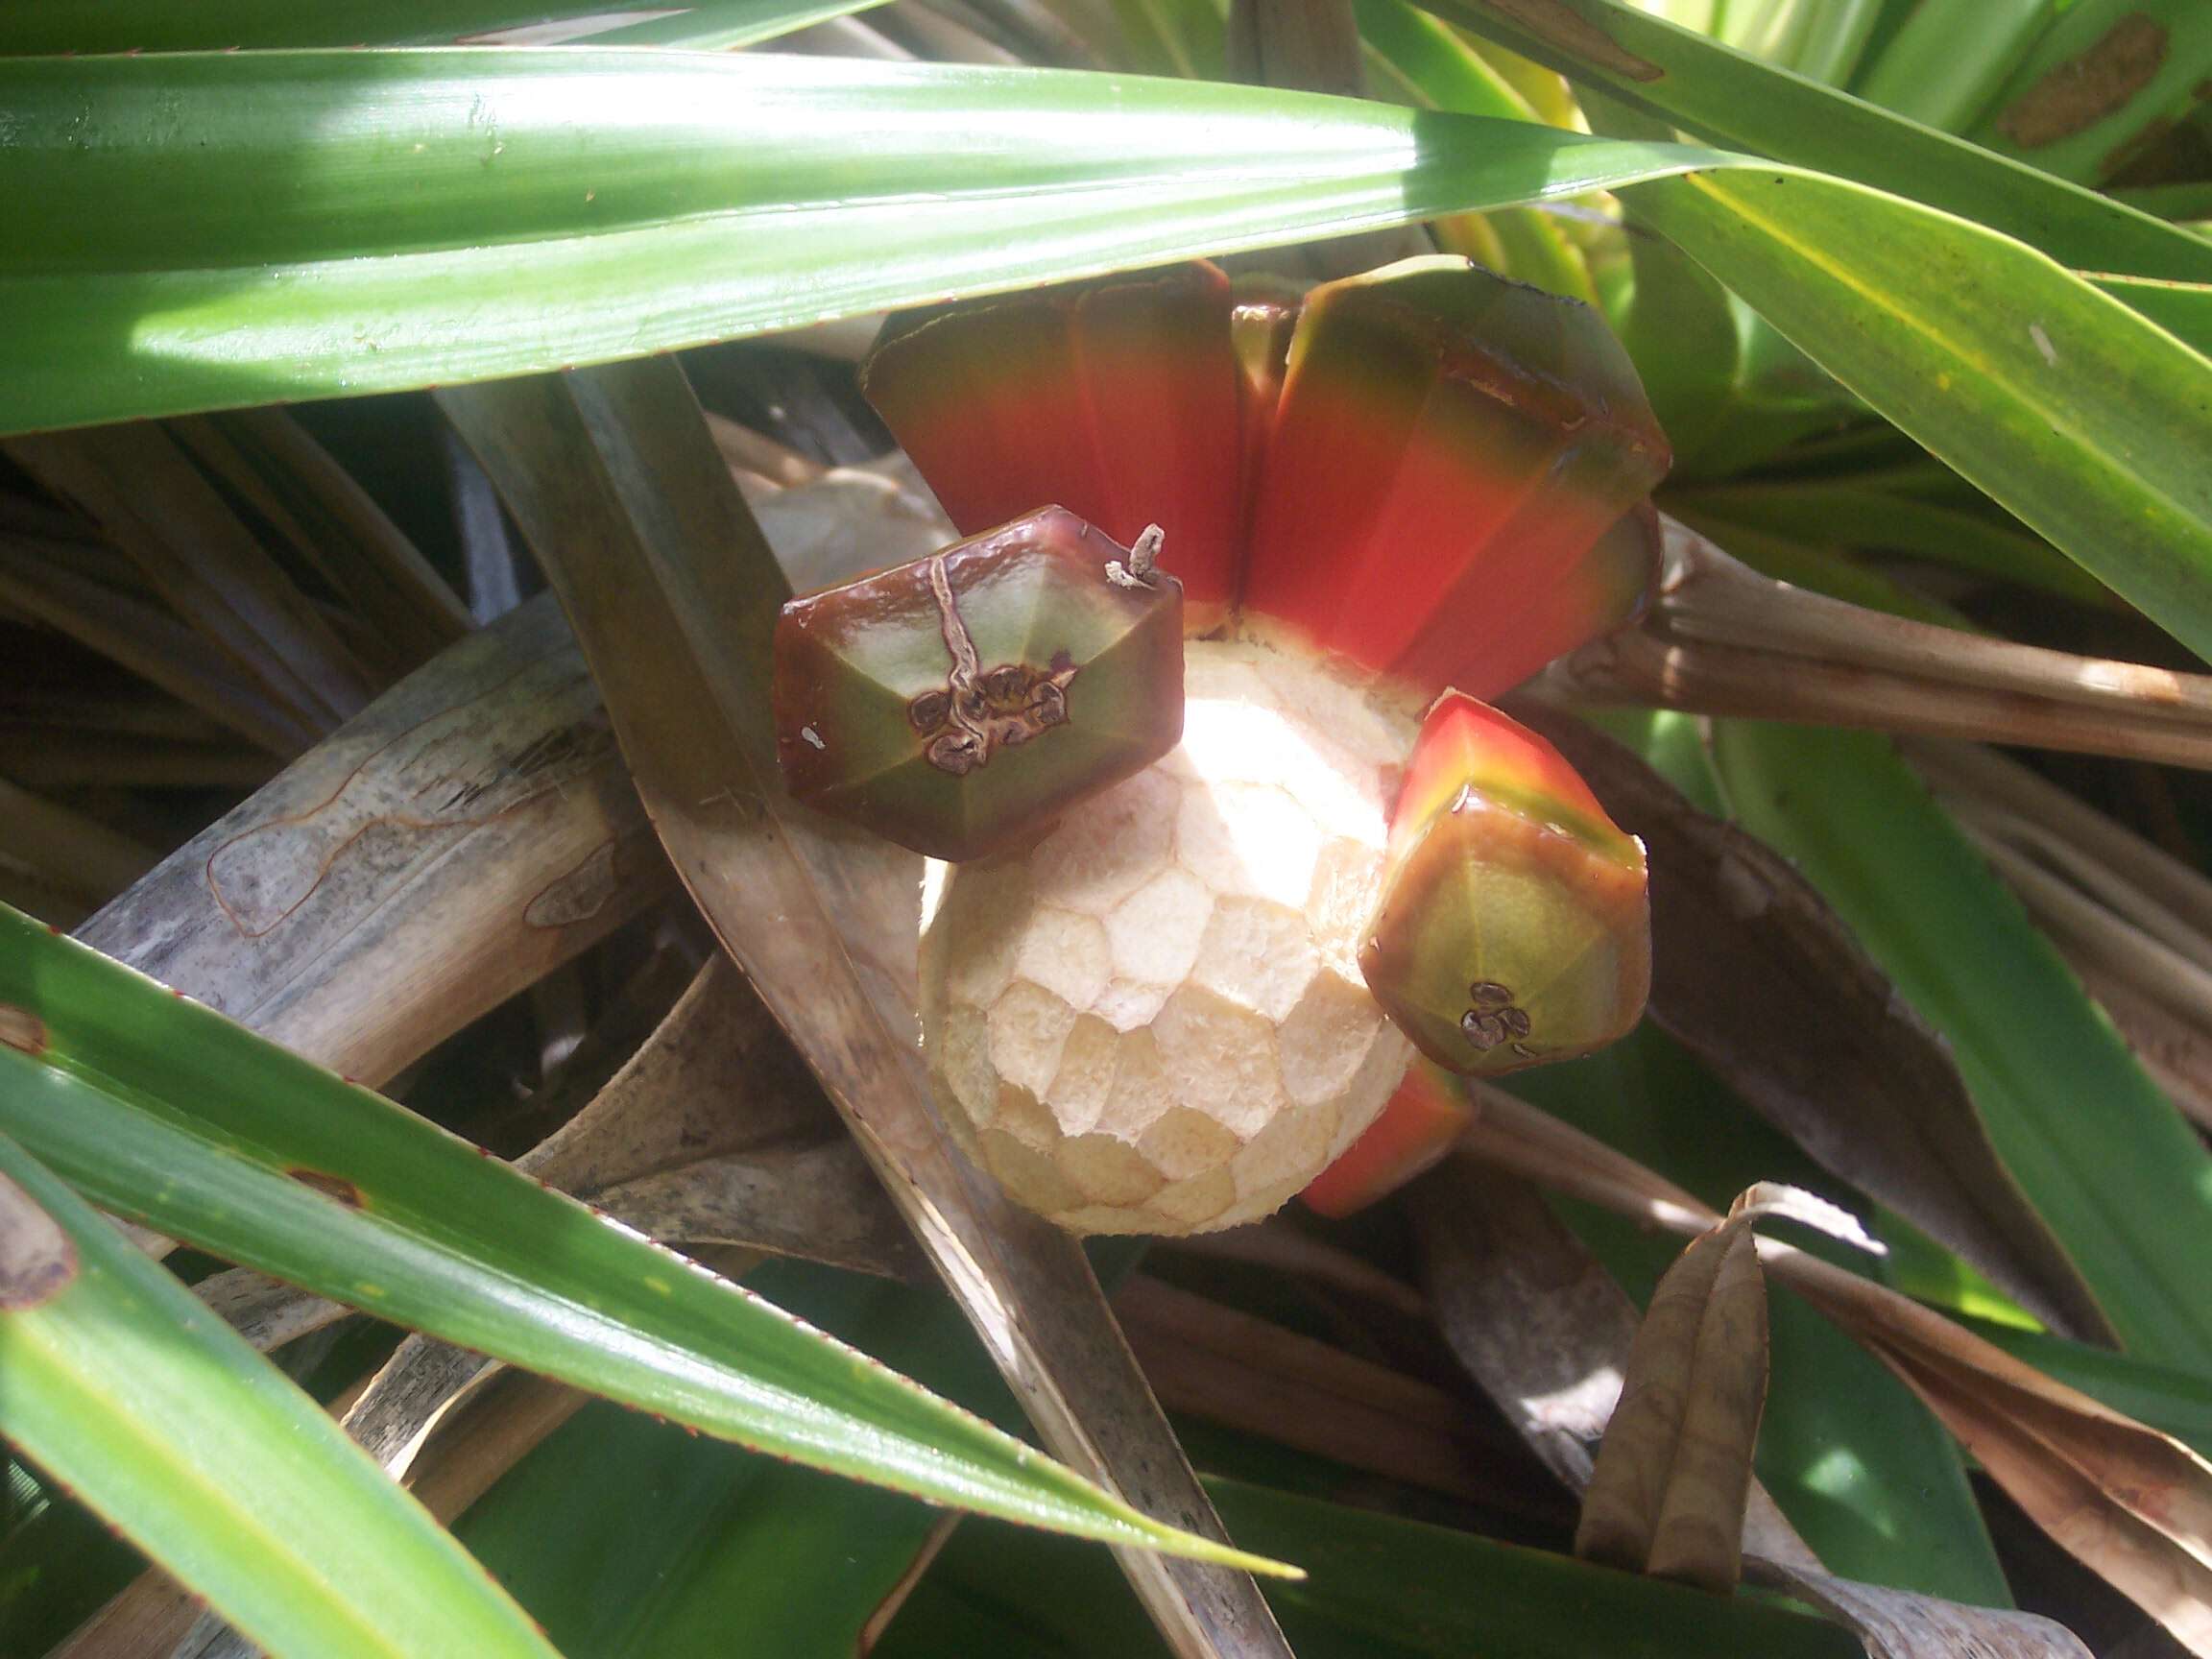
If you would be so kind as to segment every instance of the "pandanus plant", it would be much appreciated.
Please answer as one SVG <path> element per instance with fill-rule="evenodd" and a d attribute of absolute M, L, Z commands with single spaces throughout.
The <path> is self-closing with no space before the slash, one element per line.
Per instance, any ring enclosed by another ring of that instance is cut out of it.
<path fill-rule="evenodd" d="M 923 1030 L 939 1106 L 968 1151 L 1020 1200 L 1075 1232 L 1195 1233 L 1264 1216 L 1348 1152 L 1400 1089 L 1416 1050 L 1454 1071 L 1494 1073 L 1590 1051 L 1635 1023 L 1650 975 L 1643 855 L 1550 744 L 1483 702 L 1639 612 L 1655 569 L 1655 525 L 1646 499 L 1669 454 L 1626 355 L 1592 311 L 1449 257 L 1427 257 L 1292 294 L 1198 265 L 894 319 L 865 370 L 865 390 L 971 542 L 790 606 L 780 636 L 778 705 L 787 781 L 800 796 L 950 863 L 941 866 L 922 942 Z M 1367 1172 L 1334 1175 L 1334 1205 L 1408 1166 L 1452 1120 L 1426 1081 L 1405 1091 L 1400 1127 L 1361 1145 Z"/>

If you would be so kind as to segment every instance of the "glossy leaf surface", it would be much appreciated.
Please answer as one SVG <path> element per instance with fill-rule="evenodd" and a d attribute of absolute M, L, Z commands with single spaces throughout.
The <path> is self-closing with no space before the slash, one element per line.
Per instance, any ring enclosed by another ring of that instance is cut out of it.
<path fill-rule="evenodd" d="M 766 40 L 817 21 L 863 9 L 880 0 L 705 0 L 683 6 L 625 5 L 622 0 L 569 0 L 565 4 L 517 4 L 513 0 L 385 0 L 340 5 L 298 4 L 291 0 L 221 0 L 181 9 L 139 0 L 108 0 L 90 8 L 70 0 L 19 0 L 0 15 L 0 55 L 66 54 L 360 46 L 431 46 L 470 43 L 476 37 L 513 30 L 540 39 L 593 38 L 594 42 L 731 48 Z"/>
<path fill-rule="evenodd" d="M 2212 1279 L 2212 1160 L 1983 859 L 1882 737 L 1865 734 L 1726 721 L 1716 732 L 1714 754 L 1732 809 L 1744 824 L 1799 864 L 1918 1011 L 1947 1038 L 2000 1154 L 2063 1244 L 2129 1350 L 2150 1360 L 2200 1369 L 2212 1364 L 2212 1318 L 2201 1290 Z"/>
<path fill-rule="evenodd" d="M 462 1141 L 14 913 L 0 909 L 0 1000 L 26 1045 L 0 1046 L 0 1127 L 106 1208 L 382 1316 L 746 1444 L 930 1499 L 1135 1544 L 1183 1541 L 1033 1451 L 568 1199 L 548 1192 Z M 1191 1538 L 1185 1547 L 1218 1556 L 1222 1549 Z"/>
<path fill-rule="evenodd" d="M 0 1135 L 0 1174 L 65 1230 L 78 1264 L 72 1281 L 39 1305 L 0 1312 L 0 1431 L 273 1653 L 333 1659 L 396 1659 L 459 1646 L 487 1659 L 551 1659 L 553 1649 L 467 1554 L 304 1394 L 13 1141 Z M 0 1090 L 16 1102 L 29 1094 L 48 1111 L 68 1108 L 12 1047 L 0 1051 Z"/>
<path fill-rule="evenodd" d="M 1717 159 L 1690 147 L 1633 144 L 1301 94 L 1048 71 L 581 48 L 0 60 L 0 99 L 12 122 L 0 171 L 12 227 L 0 251 L 0 301 L 13 324 L 0 343 L 0 431 L 457 381 L 620 358 L 857 313 L 1583 191 Z"/>

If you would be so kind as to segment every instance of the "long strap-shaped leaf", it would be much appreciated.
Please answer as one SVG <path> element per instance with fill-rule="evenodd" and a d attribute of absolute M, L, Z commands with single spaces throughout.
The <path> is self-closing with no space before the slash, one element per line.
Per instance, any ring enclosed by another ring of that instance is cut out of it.
<path fill-rule="evenodd" d="M 1218 1560 L 1235 1552 L 1149 1521 L 1002 1432 L 631 1232 L 543 1188 L 454 1136 L 18 914 L 0 906 L 0 1128 L 104 1208 L 381 1316 L 741 1443 L 940 1503 L 1123 1544 L 1191 1551 Z"/>
<path fill-rule="evenodd" d="M 36 1297 L 9 1296 L 0 1319 L 0 1431 L 280 1659 L 396 1659 L 453 1651 L 486 1659 L 553 1659 L 553 1649 L 511 1599 L 301 1391 L 13 1142 L 0 1135 L 0 1254 L 12 1269 L 23 1229 L 36 1225 L 63 1238 L 67 1281 Z"/>
<path fill-rule="evenodd" d="M 728 49 L 768 40 L 806 25 L 879 4 L 883 0 L 699 0 L 679 6 L 602 0 L 352 0 L 343 5 L 301 4 L 297 0 L 207 0 L 184 9 L 156 0 L 117 0 L 89 9 L 75 0 L 13 0 L 0 19 L 0 54 L 36 54 L 461 44 L 504 31 L 537 30 L 535 37 Z"/>
<path fill-rule="evenodd" d="M 1581 192 L 1719 159 L 1708 150 L 1632 143 L 1289 92 L 1053 71 L 569 47 L 0 59 L 0 197 L 10 207 L 0 264 L 0 432 L 312 397 L 443 384 L 627 356 L 928 300 Z"/>
<path fill-rule="evenodd" d="M 1712 752 L 1731 805 L 1743 824 L 1796 861 L 1925 1019 L 1948 1039 L 1998 1150 L 2078 1265 L 2129 1350 L 2151 1360 L 2201 1370 L 2212 1361 L 2212 1159 L 1986 864 L 1885 741 L 1870 734 L 1729 721 L 1716 727 Z"/>
<path fill-rule="evenodd" d="M 1745 54 L 1639 9 L 1629 0 L 1416 0 L 1422 7 L 1716 143 L 1854 180 L 1971 219 L 2021 239 L 2074 268 L 2191 282 L 2212 281 L 2212 246 L 2147 214 Z"/>
<path fill-rule="evenodd" d="M 768 716 L 769 644 L 785 580 L 738 496 L 679 367 L 660 358 L 608 369 L 443 393 L 440 398 L 502 492 L 568 609 L 663 845 L 721 938 L 808 1059 L 1048 1445 L 1151 1512 L 1210 1532 L 1219 1527 L 1133 1360 L 1075 1240 L 1010 1201 L 954 1152 L 931 1105 L 914 1025 L 919 860 L 870 837 L 833 834 L 781 794 Z M 1123 1567 L 1176 1652 L 1201 1659 L 1285 1654 L 1272 1619 L 1249 1577 L 1124 1551 Z"/>

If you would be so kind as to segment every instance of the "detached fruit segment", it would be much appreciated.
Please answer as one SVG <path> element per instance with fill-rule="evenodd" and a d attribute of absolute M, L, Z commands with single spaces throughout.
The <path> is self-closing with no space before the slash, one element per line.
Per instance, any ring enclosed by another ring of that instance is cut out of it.
<path fill-rule="evenodd" d="M 780 762 L 793 797 L 929 856 L 964 861 L 1036 836 L 1071 805 L 1139 771 L 1175 747 L 1184 718 L 1180 586 L 1151 564 L 1159 533 L 1128 551 L 1067 510 L 1052 506 L 921 560 L 787 603 L 775 637 L 774 695 Z"/>
<path fill-rule="evenodd" d="M 1462 1083 L 1423 1057 L 1416 1059 L 1377 1119 L 1300 1194 L 1307 1207 L 1326 1217 L 1342 1219 L 1379 1201 L 1433 1166 L 1446 1155 L 1474 1118 L 1474 1108 Z"/>
<path fill-rule="evenodd" d="M 1359 957 L 1366 982 L 1397 1026 L 1431 1059 L 1455 1072 L 1496 1074 L 1588 1052 L 1625 1034 L 1639 1019 L 1649 986 L 1650 945 L 1645 860 L 1641 843 L 1615 827 L 1579 777 L 1546 740 L 1475 699 L 1450 692 L 1432 707 L 1415 746 L 1391 827 L 1381 898 Z"/>
<path fill-rule="evenodd" d="M 1050 500 L 1061 503 L 1121 542 L 1133 541 L 1149 523 L 1161 525 L 1198 629 L 1222 620 L 1232 604 L 1243 510 L 1239 487 L 1242 379 L 1231 343 L 1231 296 L 1227 278 L 1211 264 L 1193 265 L 895 317 L 863 369 L 863 389 L 963 534 L 974 534 Z"/>
<path fill-rule="evenodd" d="M 1431 697 L 1448 685 L 1490 697 L 1637 613 L 1655 568 L 1650 543 L 1611 531 L 1663 477 L 1671 455 L 1623 349 L 1589 308 L 1498 277 L 1460 258 L 1416 258 L 1311 290 L 1298 319 L 1253 509 L 1241 602 L 1247 630 L 1278 629 Z"/>

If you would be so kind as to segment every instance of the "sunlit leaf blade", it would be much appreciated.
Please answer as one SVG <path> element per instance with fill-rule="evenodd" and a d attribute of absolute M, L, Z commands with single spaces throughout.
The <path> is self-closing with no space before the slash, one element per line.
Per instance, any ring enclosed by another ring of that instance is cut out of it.
<path fill-rule="evenodd" d="M 1964 222 L 1931 214 L 1897 215 L 1893 201 L 1842 181 L 1743 171 L 1704 175 L 1661 189 L 1631 192 L 1636 208 L 1870 404 L 2200 654 L 2212 655 L 2212 470 L 2203 461 L 2212 434 L 2212 363 L 2032 250 Z"/>
<path fill-rule="evenodd" d="M 878 4 L 881 0 L 698 0 L 692 4 L 661 5 L 645 0 L 568 0 L 532 5 L 526 0 L 372 0 L 366 4 L 301 4 L 294 0 L 218 0 L 180 8 L 143 0 L 107 0 L 90 7 L 71 0 L 14 0 L 0 16 L 0 55 L 14 55 L 373 46 L 432 46 L 460 44 L 512 31 L 540 44 L 579 37 L 609 43 L 731 48 L 766 40 L 809 24 Z"/>
<path fill-rule="evenodd" d="M 878 1604 L 892 1591 L 934 1524 L 929 1513 L 888 1496 L 800 1469 L 749 1458 L 631 1414 L 589 1406 L 467 1512 L 456 1530 L 574 1659 L 696 1659 L 747 1650 L 781 1659 L 849 1659 Z"/>
<path fill-rule="evenodd" d="M 388 1659 L 453 1649 L 487 1658 L 549 1659 L 554 1651 L 512 1600 L 317 1406 L 14 1142 L 0 1135 L 0 1169 L 65 1230 L 79 1257 L 75 1280 L 38 1306 L 0 1312 L 0 1431 L 280 1659 Z M 11 1048 L 7 1093 L 47 1094 L 34 1083 L 25 1091 Z"/>
<path fill-rule="evenodd" d="M 2055 12 L 2057 0 L 1978 0 L 1978 4 L 1916 6 L 1861 72 L 1853 89 L 1860 97 L 1919 123 L 1950 132 L 1962 132 L 1997 94 L 2008 74 Z"/>
<path fill-rule="evenodd" d="M 1236 1554 L 1148 1521 L 1026 1446 L 570 1201 L 544 1190 L 466 1142 L 13 912 L 0 908 L 0 1009 L 8 1010 L 0 1060 L 0 1126 L 101 1205 L 220 1255 L 446 1339 L 742 1443 L 934 1501 L 1125 1544 Z"/>
<path fill-rule="evenodd" d="M 627 356 L 865 311 L 1583 191 L 1718 159 L 1709 151 L 1636 144 L 1293 93 L 1035 70 L 564 48 L 0 60 L 0 102 L 12 121 L 0 166 L 11 233 L 0 245 L 0 431 L 462 380 Z"/>
<path fill-rule="evenodd" d="M 2202 1291 L 2212 1277 L 2212 1160 L 1986 865 L 1883 739 L 1865 734 L 1726 721 L 1717 728 L 1714 754 L 1733 809 L 1746 826 L 1796 861 L 1916 1008 L 1948 1040 L 2000 1153 L 2070 1254 L 2130 1351 L 2154 1361 L 2200 1370 L 2212 1366 L 2212 1312 Z"/>
<path fill-rule="evenodd" d="M 1617 0 L 1423 0 L 1425 8 L 1716 143 L 1833 174 L 1970 218 L 2026 241 L 2076 268 L 2186 280 L 2212 279 L 2212 246 L 2098 195 L 1749 57 Z"/>

